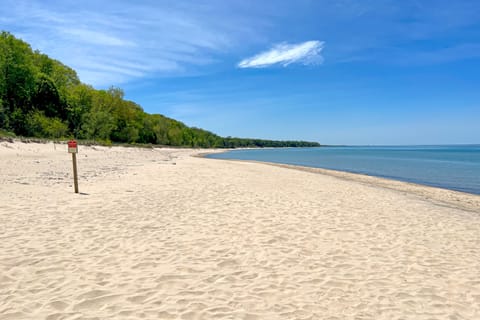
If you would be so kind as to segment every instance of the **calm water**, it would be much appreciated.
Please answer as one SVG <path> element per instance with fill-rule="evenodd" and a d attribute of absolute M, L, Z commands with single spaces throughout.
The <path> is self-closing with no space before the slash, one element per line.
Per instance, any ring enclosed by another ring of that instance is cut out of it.
<path fill-rule="evenodd" d="M 333 147 L 311 148 L 273 149 L 237 150 L 225 153 L 209 155 L 209 158 L 251 160 L 289 164 L 330 169 L 345 171 L 383 177 L 477 194 L 480 194 L 480 145 L 460 146 L 455 146 L 371 147 Z"/>

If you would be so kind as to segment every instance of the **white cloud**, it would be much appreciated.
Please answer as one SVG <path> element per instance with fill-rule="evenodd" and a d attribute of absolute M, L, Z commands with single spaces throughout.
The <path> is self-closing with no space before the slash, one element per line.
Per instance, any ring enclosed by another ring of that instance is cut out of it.
<path fill-rule="evenodd" d="M 267 67 L 272 65 L 279 64 L 286 66 L 293 63 L 298 63 L 306 65 L 316 64 L 320 64 L 324 61 L 321 53 L 324 47 L 324 42 L 315 40 L 313 41 L 308 41 L 297 44 L 291 44 L 283 43 L 276 45 L 270 50 L 260 53 L 250 58 L 245 59 L 238 63 L 238 67 L 243 68 L 260 68 Z"/>

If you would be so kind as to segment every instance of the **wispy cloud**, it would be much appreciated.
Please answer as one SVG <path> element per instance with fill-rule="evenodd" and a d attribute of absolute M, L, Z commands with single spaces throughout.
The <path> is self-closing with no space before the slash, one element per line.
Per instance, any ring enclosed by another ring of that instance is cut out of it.
<path fill-rule="evenodd" d="M 315 40 L 313 41 L 308 41 L 297 44 L 293 44 L 283 43 L 275 45 L 272 49 L 258 54 L 252 57 L 245 59 L 238 63 L 238 67 L 243 68 L 262 68 L 279 64 L 285 66 L 293 63 L 297 63 L 305 65 L 320 64 L 324 61 L 321 53 L 324 47 L 324 42 Z"/>
<path fill-rule="evenodd" d="M 79 28 L 67 28 L 59 30 L 64 33 L 68 36 L 76 37 L 76 39 L 86 43 L 97 45 L 110 46 L 123 47 L 136 46 L 132 41 L 122 39 L 118 37 L 102 33 L 97 31 Z"/>
<path fill-rule="evenodd" d="M 246 41 L 251 44 L 260 39 L 263 30 L 268 27 L 260 17 L 262 10 L 247 10 L 242 1 L 225 3 L 221 0 L 213 0 L 206 2 L 188 1 L 182 2 L 138 0 L 133 3 L 126 0 L 120 0 L 114 4 L 100 1 L 88 1 L 80 3 L 72 0 L 55 1 L 31 0 L 0 0 L 0 6 L 9 8 L 9 16 L 0 17 L 0 30 L 7 30 L 31 44 L 33 48 L 59 60 L 77 70 L 81 80 L 98 87 L 117 85 L 137 79 L 148 77 L 194 74 L 206 66 L 221 62 L 226 55 L 237 50 Z"/>

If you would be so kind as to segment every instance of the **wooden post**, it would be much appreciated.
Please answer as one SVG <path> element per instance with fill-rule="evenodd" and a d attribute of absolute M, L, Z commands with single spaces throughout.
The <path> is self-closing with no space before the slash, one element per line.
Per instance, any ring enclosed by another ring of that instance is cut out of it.
<path fill-rule="evenodd" d="M 74 189 L 75 193 L 79 193 L 78 186 L 78 181 L 77 168 L 76 153 L 72 153 L 73 168 L 74 180 Z"/>
<path fill-rule="evenodd" d="M 78 186 L 78 179 L 77 168 L 76 153 L 78 152 L 78 148 L 77 143 L 75 140 L 70 140 L 68 143 L 68 152 L 72 154 L 73 169 L 74 179 L 74 189 L 75 193 L 79 193 Z"/>

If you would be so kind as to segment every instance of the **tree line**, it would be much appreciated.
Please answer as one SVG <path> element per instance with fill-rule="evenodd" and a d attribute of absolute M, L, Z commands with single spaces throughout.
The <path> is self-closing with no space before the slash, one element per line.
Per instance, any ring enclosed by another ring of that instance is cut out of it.
<path fill-rule="evenodd" d="M 82 83 L 74 70 L 58 61 L 50 58 L 37 50 L 33 51 L 29 44 L 15 37 L 4 30 L 0 35 L 0 130 L 11 132 L 18 136 L 54 139 L 71 138 L 90 140 L 102 143 L 130 143 L 209 148 L 266 147 L 306 147 L 319 146 L 319 143 L 300 141 L 279 141 L 222 137 L 205 130 L 188 126 L 178 121 L 159 114 L 148 114 L 136 103 L 124 99 L 124 93 L 120 88 L 112 87 L 107 90 L 98 90 L 89 85 Z"/>

